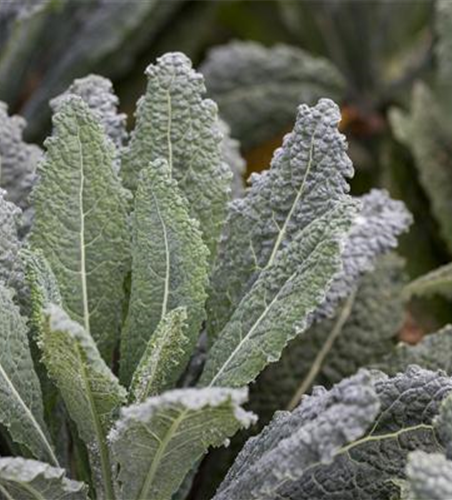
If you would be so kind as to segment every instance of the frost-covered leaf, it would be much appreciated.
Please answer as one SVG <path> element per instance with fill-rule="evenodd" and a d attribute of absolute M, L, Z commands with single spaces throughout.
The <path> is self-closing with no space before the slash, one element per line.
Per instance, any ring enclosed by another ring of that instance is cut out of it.
<path fill-rule="evenodd" d="M 443 295 L 447 298 L 452 298 L 452 264 L 447 264 L 436 269 L 412 281 L 405 289 L 405 294 L 408 296 L 429 296 L 437 294 Z"/>
<path fill-rule="evenodd" d="M 206 298 L 205 288 L 208 280 L 208 251 L 202 240 L 202 235 L 197 222 L 190 218 L 187 202 L 178 188 L 177 183 L 170 175 L 167 162 L 159 159 L 142 171 L 135 199 L 135 210 L 133 216 L 133 243 L 132 282 L 130 303 L 121 341 L 121 380 L 128 384 L 151 336 L 167 313 L 177 307 L 187 307 L 188 327 L 185 333 L 188 343 L 178 345 L 184 352 L 184 357 L 179 359 L 183 368 L 187 363 L 196 344 L 200 329 L 205 316 L 204 305 Z"/>
<path fill-rule="evenodd" d="M 40 178 L 33 193 L 35 219 L 30 239 L 33 248 L 40 249 L 49 263 L 58 281 L 65 309 L 93 336 L 105 358 L 110 359 L 118 338 L 119 328 L 122 319 L 123 281 L 129 266 L 129 240 L 127 214 L 128 204 L 125 191 L 113 170 L 113 146 L 106 139 L 102 128 L 81 98 L 73 95 L 66 98 L 54 116 L 54 135 L 46 141 L 47 154 L 39 169 Z"/>
<path fill-rule="evenodd" d="M 210 446 L 220 446 L 239 429 L 248 427 L 254 420 L 254 416 L 244 411 L 240 406 L 247 398 L 247 390 L 234 390 L 218 388 L 186 389 L 171 391 L 157 397 L 149 398 L 146 402 L 123 409 L 121 418 L 110 434 L 109 438 L 114 459 L 119 468 L 118 477 L 122 498 L 129 500 L 141 500 L 151 498 L 155 500 L 169 500 L 193 465 L 204 455 Z"/>
<path fill-rule="evenodd" d="M 409 484 L 409 500 L 444 500 L 452 498 L 452 462 L 447 460 L 445 456 L 439 453 L 427 453 L 420 451 L 415 451 L 409 455 L 406 472 Z"/>
<path fill-rule="evenodd" d="M 363 207 L 355 220 L 348 236 L 343 254 L 343 270 L 335 279 L 328 293 L 324 303 L 317 309 L 314 316 L 317 321 L 325 317 L 331 317 L 335 313 L 338 303 L 349 295 L 356 287 L 358 279 L 366 272 L 372 271 L 378 257 L 397 247 L 398 242 L 397 237 L 408 229 L 412 221 L 412 217 L 402 202 L 391 199 L 385 190 L 373 190 L 359 198 Z"/>
<path fill-rule="evenodd" d="M 35 181 L 37 164 L 42 157 L 42 150 L 37 146 L 25 143 L 22 137 L 23 131 L 26 124 L 24 118 L 17 116 L 8 116 L 8 111 L 6 105 L 0 102 L 0 186 L 8 192 L 6 199 L 13 202 L 23 210 L 29 209 L 29 202 L 28 197 Z"/>
<path fill-rule="evenodd" d="M 119 154 L 127 138 L 126 123 L 127 116 L 123 113 L 118 113 L 118 105 L 119 101 L 114 92 L 111 81 L 103 77 L 96 75 L 89 75 L 89 76 L 75 80 L 65 93 L 51 101 L 51 105 L 54 112 L 58 111 L 60 104 L 64 103 L 65 97 L 71 94 L 77 95 L 83 99 L 90 109 L 96 119 L 103 127 L 105 133 L 113 142 L 117 149 L 115 161 L 115 169 L 119 174 Z"/>
<path fill-rule="evenodd" d="M 356 291 L 339 306 L 335 316 L 315 324 L 303 335 L 294 339 L 285 350 L 277 363 L 268 366 L 251 389 L 251 407 L 259 416 L 261 423 L 269 421 L 274 411 L 286 408 L 292 403 L 299 402 L 301 395 L 309 391 L 313 385 L 319 384 L 329 386 L 354 373 L 360 368 L 376 362 L 393 349 L 394 338 L 404 318 L 404 307 L 400 294 L 404 281 L 402 273 L 403 261 L 394 255 L 388 255 L 380 259 L 374 271 L 363 276 L 358 282 Z"/>
<path fill-rule="evenodd" d="M 35 372 L 29 348 L 27 335 L 28 331 L 25 318 L 21 316 L 18 307 L 13 303 L 13 292 L 0 283 L 0 421 L 8 430 L 13 440 L 27 447 L 35 457 L 54 464 L 58 463 L 51 445 L 43 418 L 43 407 L 41 390 L 38 378 Z"/>
<path fill-rule="evenodd" d="M 427 369 L 434 370 L 443 370 L 452 376 L 452 326 L 448 325 L 438 332 L 425 336 L 418 344 L 412 345 L 400 343 L 390 352 L 377 363 L 373 365 L 386 373 L 394 375 L 399 372 L 404 370 L 411 364 L 415 364 Z"/>
<path fill-rule="evenodd" d="M 206 78 L 207 88 L 213 99 L 218 103 L 221 115 L 231 127 L 234 137 L 238 138 L 247 149 L 257 145 L 281 132 L 293 123 L 293 111 L 298 104 L 303 103 L 312 104 L 321 97 L 340 98 L 344 89 L 344 80 L 332 64 L 325 59 L 315 57 L 300 48 L 281 45 L 268 48 L 253 42 L 243 42 L 235 41 L 227 45 L 214 48 L 210 51 L 207 59 L 200 69 Z"/>
<path fill-rule="evenodd" d="M 323 99 L 314 107 L 300 106 L 293 132 L 286 136 L 282 147 L 275 152 L 270 169 L 262 174 L 252 176 L 252 185 L 245 198 L 234 200 L 230 208 L 213 273 L 211 290 L 208 305 L 209 335 L 216 336 L 222 330 L 234 310 L 262 271 L 273 263 L 279 250 L 287 246 L 294 236 L 328 211 L 344 198 L 349 189 L 346 179 L 353 175 L 353 167 L 346 153 L 346 140 L 337 130 L 340 117 L 339 109 L 331 100 Z"/>
<path fill-rule="evenodd" d="M 219 123 L 223 136 L 221 147 L 223 160 L 230 168 L 233 174 L 232 185 L 232 198 L 240 198 L 244 196 L 245 192 L 245 185 L 244 176 L 246 172 L 246 161 L 242 156 L 240 150 L 240 142 L 230 136 L 230 129 L 226 122 L 221 119 Z"/>
<path fill-rule="evenodd" d="M 334 277 L 341 271 L 341 256 L 346 235 L 356 214 L 357 205 L 352 201 L 347 200 L 307 226 L 297 234 L 287 246 L 279 251 L 271 265 L 262 271 L 258 279 L 242 300 L 210 351 L 201 380 L 202 385 L 239 387 L 252 382 L 267 364 L 277 361 L 287 343 L 298 334 L 303 333 L 309 325 L 308 318 L 317 307 L 322 303 Z"/>
<path fill-rule="evenodd" d="M 157 59 L 157 64 L 148 66 L 147 70 L 148 84 L 146 94 L 139 100 L 136 114 L 137 122 L 129 144 L 122 158 L 121 172 L 126 186 L 135 191 L 138 184 L 139 172 L 144 168 L 148 168 L 149 162 L 162 158 L 168 162 L 171 175 L 176 181 L 189 202 L 191 216 L 199 221 L 204 239 L 211 253 L 211 259 L 215 256 L 216 248 L 230 196 L 231 173 L 229 168 L 223 161 L 221 147 L 222 137 L 215 102 L 203 98 L 205 88 L 202 76 L 193 70 L 190 60 L 181 53 L 169 53 Z"/>
<path fill-rule="evenodd" d="M 161 320 L 156 330 L 151 337 L 133 377 L 130 388 L 130 394 L 134 401 L 141 402 L 151 396 L 155 396 L 166 390 L 173 388 L 184 370 L 187 358 L 185 349 L 188 339 L 185 334 L 187 323 L 187 315 L 186 308 L 181 307 L 168 312 Z"/>
<path fill-rule="evenodd" d="M 315 390 L 314 395 L 305 399 L 302 405 L 292 412 L 278 412 L 270 424 L 256 437 L 250 439 L 245 445 L 213 500 L 273 500 L 280 497 L 280 492 L 286 484 L 295 482 L 310 472 L 310 468 L 330 463 L 342 447 L 359 438 L 366 432 L 379 412 L 380 404 L 372 384 L 372 379 L 368 372 L 362 371 L 353 377 L 343 381 L 328 392 L 320 387 Z"/>
<path fill-rule="evenodd" d="M 46 463 L 20 458 L 0 458 L 0 496 L 6 500 L 78 500 L 87 500 L 87 487 L 82 483 L 65 478 L 65 470 L 50 466 Z"/>
<path fill-rule="evenodd" d="M 22 267 L 19 256 L 21 245 L 19 238 L 19 232 L 21 224 L 21 212 L 19 208 L 12 203 L 7 201 L 7 193 L 2 189 L 0 189 L 0 279 L 2 282 L 18 291 L 23 288 L 23 278 Z"/>
<path fill-rule="evenodd" d="M 398 497 L 399 488 L 396 483 L 405 477 L 405 468 L 408 454 L 414 450 L 436 453 L 441 450 L 433 425 L 433 420 L 437 416 L 441 402 L 452 391 L 452 380 L 442 372 L 432 372 L 413 366 L 406 371 L 391 379 L 379 372 L 372 372 L 374 380 L 373 384 L 380 402 L 380 411 L 370 431 L 362 437 L 339 450 L 331 464 L 314 466 L 301 480 L 287 485 L 279 491 L 280 495 L 277 499 L 292 500 L 329 500 L 335 497 L 344 500 L 388 500 Z"/>
<path fill-rule="evenodd" d="M 43 354 L 43 360 L 50 376 L 59 389 L 71 418 L 75 421 L 80 437 L 87 447 L 99 497 L 109 499 L 113 497 L 111 466 L 106 436 L 126 396 L 126 392 L 119 384 L 116 378 L 102 359 L 92 338 L 79 324 L 75 322 L 58 306 L 51 305 L 46 309 L 40 344 Z"/>
<path fill-rule="evenodd" d="M 452 169 L 450 141 L 452 134 L 452 128 L 448 122 L 448 118 L 431 92 L 424 84 L 418 83 L 414 89 L 411 102 L 411 111 L 408 115 L 398 110 L 392 110 L 390 117 L 395 136 L 410 149 L 414 157 L 420 181 L 429 198 L 432 211 L 440 226 L 441 235 L 452 252 Z"/>

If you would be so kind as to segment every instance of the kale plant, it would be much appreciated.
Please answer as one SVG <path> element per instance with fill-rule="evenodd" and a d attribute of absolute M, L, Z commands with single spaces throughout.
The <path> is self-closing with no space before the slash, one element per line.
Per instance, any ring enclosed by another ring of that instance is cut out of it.
<path fill-rule="evenodd" d="M 433 362 L 430 370 L 416 366 L 431 354 L 428 344 L 401 354 L 393 343 L 402 312 L 403 263 L 391 252 L 412 220 L 404 205 L 378 189 L 358 198 L 350 196 L 348 182 L 354 173 L 344 136 L 337 130 L 341 115 L 335 102 L 322 98 L 315 106 L 299 105 L 294 127 L 276 151 L 269 169 L 252 177 L 246 191 L 241 184 L 242 158 L 212 100 L 206 99 L 203 79 L 181 53 L 168 53 L 147 68 L 147 93 L 138 101 L 135 127 L 129 137 L 109 81 L 94 75 L 75 81 L 65 93 L 51 101 L 54 129 L 43 150 L 22 141 L 23 120 L 1 108 L 0 147 L 2 190 L 0 200 L 0 420 L 1 426 L 0 497 L 7 499 L 46 499 L 165 500 L 175 498 L 197 498 L 200 464 L 211 448 L 224 446 L 241 429 L 256 434 L 247 440 L 212 498 L 216 500 L 391 499 L 409 491 L 419 495 L 422 476 L 415 473 L 430 452 L 450 476 L 450 466 L 441 454 L 449 446 L 449 424 L 444 423 L 452 379 Z M 257 379 L 249 405 L 247 387 Z"/>

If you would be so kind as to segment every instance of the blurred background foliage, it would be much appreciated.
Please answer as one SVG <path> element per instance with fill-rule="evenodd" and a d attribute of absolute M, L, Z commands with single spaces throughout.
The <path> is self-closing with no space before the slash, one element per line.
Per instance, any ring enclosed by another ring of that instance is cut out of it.
<path fill-rule="evenodd" d="M 176 50 L 186 53 L 205 76 L 208 93 L 218 103 L 221 117 L 227 122 L 247 164 L 245 177 L 270 165 L 273 152 L 291 128 L 298 104 L 305 102 L 312 104 L 322 97 L 330 97 L 340 104 L 342 112 L 341 128 L 347 137 L 356 172 L 351 188 L 355 194 L 365 193 L 373 187 L 384 187 L 396 198 L 404 201 L 415 218 L 410 233 L 403 237 L 400 252 L 406 260 L 406 270 L 411 281 L 404 294 L 408 304 L 405 321 L 398 336 L 410 344 L 452 320 L 452 210 L 452 2 L 448 0 L 236 0 L 0 0 L 0 99 L 8 104 L 10 113 L 24 116 L 28 124 L 24 134 L 29 142 L 41 143 L 50 130 L 49 99 L 61 93 L 78 77 L 96 73 L 111 78 L 120 100 L 120 106 L 132 122 L 137 98 L 143 93 L 145 84 L 143 73 L 147 65 L 163 53 Z M 206 492 L 215 488 L 213 479 L 204 486 Z"/>

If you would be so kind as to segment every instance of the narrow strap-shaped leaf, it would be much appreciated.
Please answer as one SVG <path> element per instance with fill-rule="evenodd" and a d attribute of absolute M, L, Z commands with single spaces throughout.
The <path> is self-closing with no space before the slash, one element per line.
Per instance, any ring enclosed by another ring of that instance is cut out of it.
<path fill-rule="evenodd" d="M 58 463 L 48 436 L 43 417 L 43 407 L 41 390 L 38 378 L 35 372 L 28 344 L 26 320 L 21 316 L 18 308 L 13 301 L 13 292 L 0 283 L 0 422 L 7 427 L 14 441 L 26 446 L 35 457 L 57 465 Z"/>
<path fill-rule="evenodd" d="M 188 342 L 179 346 L 184 352 L 184 358 L 178 361 L 184 365 L 187 363 L 197 340 L 202 323 L 205 317 L 204 306 L 206 295 L 205 289 L 208 277 L 207 249 L 204 245 L 197 221 L 191 219 L 186 201 L 178 189 L 176 181 L 170 177 L 167 161 L 162 160 L 154 162 L 142 172 L 135 199 L 135 210 L 133 216 L 133 251 L 131 295 L 128 314 L 122 334 L 121 349 L 121 380 L 128 384 L 150 338 L 160 322 L 170 310 L 181 306 L 187 308 L 188 326 L 185 332 Z"/>
<path fill-rule="evenodd" d="M 20 458 L 5 457 L 7 458 L 0 458 L 0 495 L 5 494 L 5 500 L 87 500 L 87 486 L 80 482 L 74 481 L 65 477 L 65 471 L 42 462 Z"/>
<path fill-rule="evenodd" d="M 123 113 L 118 113 L 118 106 L 119 100 L 114 92 L 112 82 L 106 78 L 96 75 L 89 75 L 89 76 L 75 80 L 62 95 L 52 100 L 50 104 L 55 113 L 59 108 L 60 104 L 64 102 L 66 96 L 71 94 L 80 96 L 88 106 L 97 120 L 103 127 L 105 133 L 112 141 L 116 147 L 115 161 L 114 162 L 115 170 L 118 174 L 120 166 L 120 156 L 121 150 L 127 138 L 126 124 L 127 116 Z"/>
<path fill-rule="evenodd" d="M 127 224 L 127 201 L 126 194 L 113 170 L 113 146 L 106 139 L 101 126 L 81 98 L 76 96 L 67 96 L 54 117 L 54 136 L 46 141 L 47 154 L 39 169 L 40 177 L 34 193 L 35 221 L 30 239 L 33 247 L 41 249 L 57 278 L 65 309 L 93 336 L 105 358 L 109 360 L 118 337 L 124 293 L 122 285 L 125 274 L 129 266 L 129 238 Z"/>
<path fill-rule="evenodd" d="M 254 416 L 244 411 L 240 405 L 247 400 L 247 390 L 234 390 L 217 388 L 207 389 L 182 389 L 168 392 L 161 396 L 150 398 L 145 402 L 122 410 L 122 416 L 109 436 L 113 457 L 119 469 L 118 481 L 121 486 L 121 497 L 128 500 L 170 500 L 172 495 L 176 491 L 191 468 L 206 452 L 210 446 L 220 446 L 239 429 L 248 427 L 254 420 Z"/>
<path fill-rule="evenodd" d="M 185 367 L 186 354 L 184 348 L 189 339 L 185 336 L 187 314 L 185 308 L 178 308 L 169 312 L 163 317 L 149 342 L 132 379 L 130 390 L 131 396 L 135 402 L 142 402 L 150 396 L 155 396 L 166 390 L 173 388 Z"/>
<path fill-rule="evenodd" d="M 217 336 L 228 320 L 240 301 L 249 290 L 262 271 L 274 262 L 279 251 L 288 245 L 297 233 L 327 212 L 350 190 L 346 180 L 353 175 L 353 167 L 346 153 L 347 146 L 344 136 L 337 132 L 341 114 L 336 104 L 327 99 L 323 99 L 314 107 L 300 106 L 293 131 L 284 138 L 283 145 L 274 154 L 270 170 L 252 177 L 252 185 L 245 198 L 236 200 L 231 204 L 213 273 L 208 306 L 208 327 L 210 335 Z"/>
<path fill-rule="evenodd" d="M 223 139 L 221 145 L 223 159 L 230 168 L 233 174 L 232 185 L 232 198 L 240 198 L 244 196 L 245 192 L 245 182 L 244 177 L 246 173 L 246 161 L 242 156 L 240 150 L 240 145 L 239 141 L 231 137 L 230 133 L 230 129 L 227 123 L 222 120 L 219 121 L 220 128 L 223 134 Z"/>
<path fill-rule="evenodd" d="M 202 76 L 193 70 L 190 60 L 181 53 L 168 53 L 158 59 L 157 64 L 147 67 L 148 86 L 146 93 L 138 102 L 136 127 L 132 134 L 130 143 L 122 158 L 121 172 L 126 186 L 134 191 L 138 184 L 138 173 L 152 161 L 161 158 L 166 159 L 169 165 L 171 176 L 178 181 L 179 186 L 189 202 L 191 216 L 199 221 L 205 241 L 211 253 L 211 259 L 215 256 L 216 248 L 230 196 L 230 189 L 232 174 L 222 159 L 221 144 L 222 135 L 218 121 L 216 104 L 208 99 L 203 99 L 205 89 Z"/>
<path fill-rule="evenodd" d="M 50 376 L 60 390 L 70 417 L 75 421 L 80 437 L 87 446 L 96 483 L 98 497 L 110 500 L 114 498 L 111 474 L 111 466 L 106 436 L 119 409 L 125 399 L 126 393 L 101 357 L 92 338 L 79 324 L 70 319 L 68 315 L 57 306 L 51 305 L 46 309 L 43 329 L 40 343 L 43 354 L 43 360 Z"/>
<path fill-rule="evenodd" d="M 313 222 L 297 235 L 287 247 L 280 251 L 272 265 L 263 271 L 254 285 L 241 302 L 210 351 L 201 380 L 202 385 L 240 387 L 252 382 L 267 364 L 277 361 L 288 341 L 304 331 L 308 326 L 309 315 L 322 303 L 334 277 L 340 272 L 342 264 L 341 257 L 343 243 L 356 212 L 356 204 L 350 200 L 345 202 Z"/>

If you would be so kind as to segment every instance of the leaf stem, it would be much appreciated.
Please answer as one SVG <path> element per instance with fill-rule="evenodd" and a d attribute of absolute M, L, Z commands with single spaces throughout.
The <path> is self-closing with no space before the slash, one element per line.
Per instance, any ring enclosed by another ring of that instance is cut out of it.
<path fill-rule="evenodd" d="M 318 353 L 308 373 L 301 383 L 288 405 L 287 410 L 292 411 L 300 402 L 302 397 L 309 389 L 317 376 L 322 366 L 324 361 L 331 349 L 334 343 L 340 334 L 352 311 L 353 306 L 356 296 L 356 289 L 350 295 L 346 301 L 342 310 L 334 326 L 322 347 Z"/>

